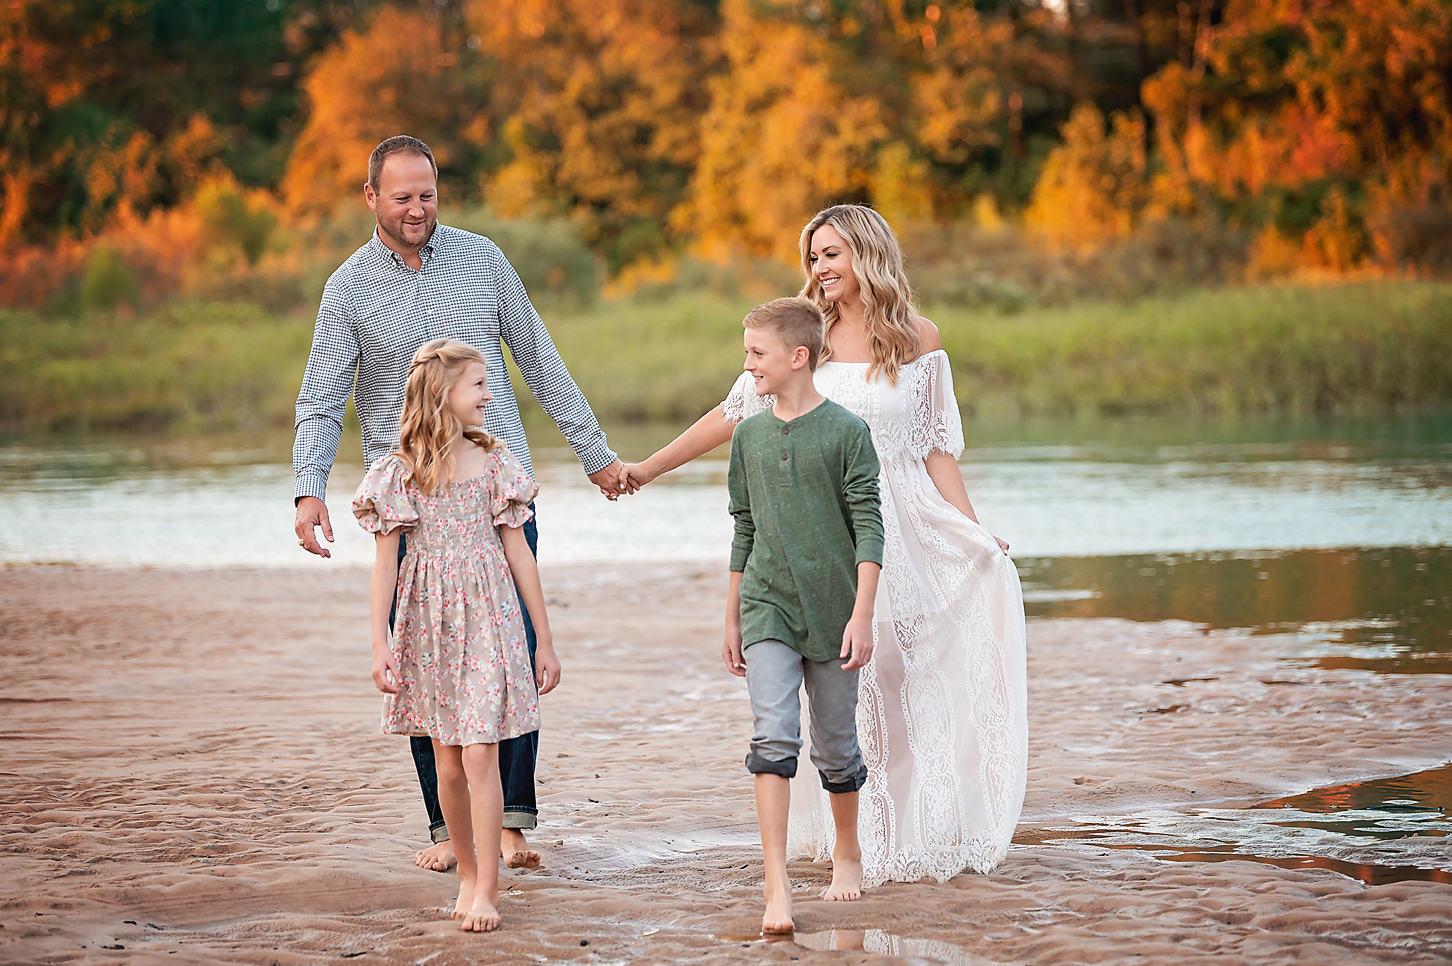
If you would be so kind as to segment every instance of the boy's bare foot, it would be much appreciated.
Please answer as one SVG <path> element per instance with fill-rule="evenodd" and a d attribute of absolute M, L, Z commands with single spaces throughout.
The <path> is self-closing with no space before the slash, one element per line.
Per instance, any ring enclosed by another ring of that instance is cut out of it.
<path fill-rule="evenodd" d="M 861 860 L 838 859 L 834 857 L 832 879 L 828 888 L 822 896 L 825 901 L 852 901 L 860 899 L 863 877 Z"/>
<path fill-rule="evenodd" d="M 456 865 L 456 859 L 452 842 L 447 840 L 415 853 L 415 864 L 421 868 L 438 872 L 445 872 L 450 870 Z"/>
<path fill-rule="evenodd" d="M 472 932 L 490 932 L 500 929 L 500 916 L 496 906 L 488 901 L 486 897 L 481 894 L 476 898 L 466 914 L 462 916 L 461 931 Z"/>
<path fill-rule="evenodd" d="M 460 891 L 450 918 L 455 920 L 466 919 L 475 903 L 475 882 L 460 879 Z"/>
<path fill-rule="evenodd" d="M 775 896 L 769 893 L 766 896 L 766 907 L 762 922 L 761 932 L 765 935 L 782 935 L 794 933 L 794 923 L 791 911 L 791 901 L 789 891 Z"/>
<path fill-rule="evenodd" d="M 523 832 L 517 829 L 502 829 L 500 853 L 506 867 L 510 869 L 526 868 L 532 869 L 541 866 L 541 855 L 536 851 L 529 848 Z"/>

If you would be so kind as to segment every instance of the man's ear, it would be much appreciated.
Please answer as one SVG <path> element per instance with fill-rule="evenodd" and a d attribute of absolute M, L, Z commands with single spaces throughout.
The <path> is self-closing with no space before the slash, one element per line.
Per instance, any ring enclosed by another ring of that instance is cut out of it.
<path fill-rule="evenodd" d="M 376 212 L 377 198 L 376 194 L 370 182 L 365 182 L 364 189 L 365 200 L 371 210 Z"/>

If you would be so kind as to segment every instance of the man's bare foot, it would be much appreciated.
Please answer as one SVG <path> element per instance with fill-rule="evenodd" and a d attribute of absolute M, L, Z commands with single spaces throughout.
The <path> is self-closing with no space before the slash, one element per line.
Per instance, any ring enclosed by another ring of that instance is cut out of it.
<path fill-rule="evenodd" d="M 466 914 L 462 916 L 461 931 L 472 932 L 490 932 L 500 929 L 500 915 L 495 905 L 489 902 L 483 894 L 477 896 Z"/>
<path fill-rule="evenodd" d="M 415 864 L 421 868 L 438 872 L 446 872 L 455 867 L 456 860 L 452 842 L 446 840 L 427 849 L 416 852 L 415 857 Z"/>
<path fill-rule="evenodd" d="M 852 901 L 860 899 L 863 875 L 860 858 L 856 860 L 834 858 L 832 879 L 828 888 L 823 894 L 824 901 Z"/>
<path fill-rule="evenodd" d="M 541 866 L 541 855 L 536 851 L 529 848 L 523 832 L 517 829 L 502 829 L 500 853 L 506 868 L 513 869 L 525 868 L 532 869 Z"/>
<path fill-rule="evenodd" d="M 460 879 L 460 891 L 450 918 L 455 920 L 466 919 L 475 903 L 475 882 Z"/>
<path fill-rule="evenodd" d="M 794 932 L 794 923 L 791 911 L 791 901 L 789 891 L 775 896 L 768 894 L 766 898 L 766 909 L 763 917 L 761 930 L 764 935 L 779 935 L 790 934 Z"/>

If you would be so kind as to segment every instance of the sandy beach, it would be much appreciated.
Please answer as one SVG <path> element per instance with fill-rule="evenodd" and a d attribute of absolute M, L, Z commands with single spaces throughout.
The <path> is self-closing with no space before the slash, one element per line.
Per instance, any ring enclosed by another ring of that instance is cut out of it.
<path fill-rule="evenodd" d="M 1294 664 L 1295 638 L 1103 619 L 1038 621 L 1029 624 L 1030 772 L 1020 843 L 993 875 L 962 875 L 944 884 L 890 884 L 849 905 L 819 901 L 828 866 L 795 862 L 796 942 L 758 942 L 760 871 L 749 779 L 741 765 L 751 724 L 743 684 L 719 667 L 719 632 L 725 573 L 698 565 L 547 569 L 543 576 L 565 680 L 545 701 L 539 776 L 543 869 L 502 875 L 504 931 L 464 936 L 442 914 L 455 880 L 411 865 L 427 831 L 405 741 L 377 734 L 380 700 L 368 677 L 366 571 L 168 571 L 17 567 L 0 572 L 0 702 L 4 759 L 0 774 L 0 963 L 399 963 L 890 963 L 1401 963 L 1452 959 L 1452 884 L 1419 881 L 1370 886 L 1323 868 L 1289 869 L 1252 861 L 1163 861 L 1141 851 L 1046 843 L 1066 822 L 1139 810 L 1237 807 L 1338 782 L 1407 773 L 1452 759 L 1452 675 L 1381 675 Z"/>

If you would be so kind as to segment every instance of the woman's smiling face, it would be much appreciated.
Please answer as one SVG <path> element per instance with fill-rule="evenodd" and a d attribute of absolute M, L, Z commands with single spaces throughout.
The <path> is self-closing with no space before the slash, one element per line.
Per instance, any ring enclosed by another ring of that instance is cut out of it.
<path fill-rule="evenodd" d="M 826 300 L 832 302 L 850 302 L 856 299 L 861 290 L 853 268 L 851 250 L 837 230 L 829 224 L 824 224 L 814 232 L 811 239 L 809 262 L 813 278 L 821 287 Z"/>

